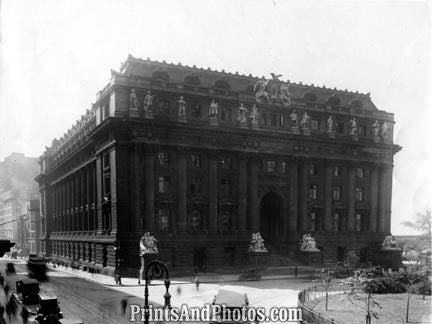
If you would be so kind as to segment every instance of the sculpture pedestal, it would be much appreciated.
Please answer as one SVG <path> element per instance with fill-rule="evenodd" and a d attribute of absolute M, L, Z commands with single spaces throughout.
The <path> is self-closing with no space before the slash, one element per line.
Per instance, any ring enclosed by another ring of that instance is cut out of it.
<path fill-rule="evenodd" d="M 321 252 L 319 251 L 300 251 L 300 258 L 302 262 L 308 265 L 315 266 L 321 265 L 322 263 L 322 259 Z"/>
<path fill-rule="evenodd" d="M 302 129 L 302 134 L 306 136 L 310 136 L 310 134 L 311 134 L 309 129 Z"/>
<path fill-rule="evenodd" d="M 250 128 L 248 126 L 248 123 L 246 122 L 239 122 L 239 128 L 244 129 Z"/>
<path fill-rule="evenodd" d="M 299 128 L 297 127 L 291 127 L 291 132 L 295 134 L 300 134 Z"/>
<path fill-rule="evenodd" d="M 248 251 L 248 254 L 250 258 L 250 263 L 254 265 L 254 266 L 258 266 L 259 264 L 260 259 L 263 259 L 263 257 L 268 256 L 269 252 L 267 251 Z"/>
<path fill-rule="evenodd" d="M 216 117 L 211 117 L 210 116 L 209 121 L 210 126 L 219 126 L 218 121 Z"/>
<path fill-rule="evenodd" d="M 154 116 L 152 111 L 144 111 L 144 118 L 149 119 L 154 119 Z"/>
<path fill-rule="evenodd" d="M 140 253 L 141 265 L 141 267 L 139 271 L 138 284 L 141 284 L 141 280 L 146 279 L 144 278 L 143 277 L 145 269 L 145 260 L 146 256 L 152 255 L 156 255 L 159 254 L 155 252 L 153 253 L 148 252 L 146 253 Z"/>
<path fill-rule="evenodd" d="M 187 117 L 184 115 L 178 115 L 177 120 L 179 122 L 186 123 L 187 121 Z"/>
<path fill-rule="evenodd" d="M 327 133 L 329 137 L 330 138 L 334 139 L 335 137 L 335 131 L 328 131 Z"/>
<path fill-rule="evenodd" d="M 257 123 L 251 123 L 251 128 L 255 130 L 259 129 L 259 124 Z"/>
<path fill-rule="evenodd" d="M 390 249 L 386 250 L 382 250 L 377 252 L 376 254 L 375 263 L 380 266 L 386 269 L 390 268 L 396 271 L 400 268 L 403 267 L 402 260 L 402 250 L 398 249 Z"/>
<path fill-rule="evenodd" d="M 139 114 L 138 110 L 134 108 L 131 108 L 129 112 L 129 117 L 138 118 L 140 117 Z"/>

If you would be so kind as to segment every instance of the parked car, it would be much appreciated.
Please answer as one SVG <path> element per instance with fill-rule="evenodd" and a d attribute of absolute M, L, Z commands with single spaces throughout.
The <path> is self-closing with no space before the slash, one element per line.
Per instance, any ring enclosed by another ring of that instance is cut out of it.
<path fill-rule="evenodd" d="M 39 294 L 39 306 L 37 310 L 36 319 L 38 323 L 43 324 L 58 324 L 63 317 L 62 313 L 60 309 L 58 301 L 56 296 L 49 294 Z"/>
<path fill-rule="evenodd" d="M 262 279 L 262 277 L 261 272 L 257 269 L 248 269 L 238 277 L 238 281 L 257 281 Z"/>
<path fill-rule="evenodd" d="M 225 323 L 242 323 L 246 324 L 251 322 L 244 322 L 234 321 L 231 315 L 234 309 L 242 310 L 245 306 L 246 308 L 249 306 L 249 302 L 248 297 L 246 293 L 241 293 L 234 290 L 239 288 L 237 287 L 233 287 L 232 290 L 225 286 L 220 288 L 217 294 L 213 300 L 212 305 L 224 306 L 225 313 L 220 312 L 219 314 L 215 314 L 219 319 L 215 322 L 210 322 L 210 324 Z"/>

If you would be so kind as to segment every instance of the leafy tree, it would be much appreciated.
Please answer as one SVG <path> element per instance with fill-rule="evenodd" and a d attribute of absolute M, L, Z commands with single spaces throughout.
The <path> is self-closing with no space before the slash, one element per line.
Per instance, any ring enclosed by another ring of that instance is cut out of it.
<path fill-rule="evenodd" d="M 402 224 L 415 230 L 431 236 L 432 216 L 432 209 L 427 209 L 422 212 L 420 212 L 416 213 L 416 217 L 414 221 L 408 221 L 402 222 Z"/>

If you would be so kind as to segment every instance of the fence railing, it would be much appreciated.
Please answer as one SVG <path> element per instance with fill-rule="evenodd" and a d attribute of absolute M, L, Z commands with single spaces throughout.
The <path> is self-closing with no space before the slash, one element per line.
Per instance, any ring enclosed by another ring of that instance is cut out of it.
<path fill-rule="evenodd" d="M 329 295 L 341 294 L 346 293 L 351 291 L 352 287 L 345 285 L 331 285 L 327 287 L 320 285 L 307 288 L 301 291 L 298 295 L 298 305 L 302 310 L 302 317 L 305 322 L 309 324 L 344 324 L 324 315 L 313 309 L 319 301 L 320 298 L 325 298 L 327 293 Z"/>

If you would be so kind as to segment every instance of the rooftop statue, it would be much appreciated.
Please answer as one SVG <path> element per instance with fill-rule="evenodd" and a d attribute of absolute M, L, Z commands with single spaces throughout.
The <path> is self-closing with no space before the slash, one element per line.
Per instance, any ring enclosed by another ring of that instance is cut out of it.
<path fill-rule="evenodd" d="M 291 126 L 292 127 L 298 127 L 298 118 L 296 110 L 292 110 L 294 111 L 290 114 Z"/>
<path fill-rule="evenodd" d="M 381 135 L 382 137 L 386 137 L 387 135 L 388 129 L 388 125 L 386 121 L 384 121 L 381 126 Z"/>
<path fill-rule="evenodd" d="M 218 113 L 218 104 L 214 101 L 216 100 L 212 100 L 212 103 L 210 104 L 209 115 L 210 118 L 216 118 Z"/>
<path fill-rule="evenodd" d="M 242 102 L 241 105 L 237 110 L 238 114 L 238 118 L 237 118 L 240 123 L 247 123 L 246 112 L 247 112 L 247 108 L 244 107 Z"/>
<path fill-rule="evenodd" d="M 291 95 L 289 91 L 289 85 L 285 84 L 286 83 L 281 83 L 280 88 L 280 99 L 282 104 L 286 106 L 291 106 Z"/>
<path fill-rule="evenodd" d="M 186 114 L 186 102 L 184 100 L 183 96 L 180 96 L 180 99 L 178 101 L 178 115 L 181 116 L 185 116 Z"/>
<path fill-rule="evenodd" d="M 316 252 L 321 251 L 316 247 L 316 243 L 314 238 L 309 234 L 304 234 L 302 238 L 299 243 L 300 247 L 300 251 L 312 251 Z"/>
<path fill-rule="evenodd" d="M 265 99 L 266 103 L 269 99 L 269 95 L 266 89 L 268 83 L 269 82 L 264 79 L 257 81 L 254 86 L 254 90 L 256 99 L 257 102 L 261 102 L 265 101 L 262 99 Z"/>
<path fill-rule="evenodd" d="M 328 120 L 327 121 L 327 131 L 330 132 L 334 132 L 334 121 L 332 117 L 333 116 L 329 116 Z"/>
<path fill-rule="evenodd" d="M 156 245 L 157 241 L 154 236 L 150 235 L 150 232 L 145 232 L 140 241 L 140 253 L 141 255 L 146 254 L 154 254 L 158 253 L 158 249 Z"/>
<path fill-rule="evenodd" d="M 302 119 L 301 124 L 302 129 L 307 129 L 305 130 L 309 129 L 309 123 L 310 117 L 307 113 L 306 111 L 303 115 Z"/>
<path fill-rule="evenodd" d="M 357 135 L 358 133 L 358 128 L 356 118 L 352 118 L 354 119 L 350 120 L 350 135 Z"/>
<path fill-rule="evenodd" d="M 249 248 L 248 252 L 267 252 L 267 250 L 264 245 L 264 241 L 259 232 L 257 233 L 252 233 L 252 237 Z"/>
<path fill-rule="evenodd" d="M 282 82 L 278 79 L 283 75 L 277 75 L 273 73 L 271 73 L 272 79 L 268 81 L 270 90 L 270 98 L 273 100 L 277 100 L 279 92 L 279 84 Z"/>
<path fill-rule="evenodd" d="M 398 245 L 397 241 L 395 240 L 393 235 L 388 235 L 390 236 L 386 236 L 382 244 L 381 245 L 381 249 L 384 250 L 401 250 L 401 249 Z"/>
<path fill-rule="evenodd" d="M 153 96 L 150 91 L 149 89 L 147 92 L 147 94 L 144 100 L 144 110 L 148 112 L 152 112 L 153 100 Z"/>
<path fill-rule="evenodd" d="M 138 101 L 135 91 L 135 89 L 132 89 L 130 95 L 130 109 L 137 110 L 138 110 Z"/>
<path fill-rule="evenodd" d="M 259 113 L 258 109 L 255 104 L 254 104 L 252 108 L 251 109 L 250 115 L 251 123 L 254 124 L 258 125 L 259 123 Z"/>
<path fill-rule="evenodd" d="M 372 126 L 372 131 L 373 135 L 375 138 L 379 136 L 379 132 L 380 128 L 378 120 L 376 120 Z"/>

